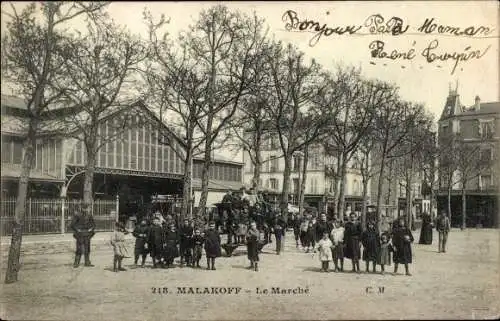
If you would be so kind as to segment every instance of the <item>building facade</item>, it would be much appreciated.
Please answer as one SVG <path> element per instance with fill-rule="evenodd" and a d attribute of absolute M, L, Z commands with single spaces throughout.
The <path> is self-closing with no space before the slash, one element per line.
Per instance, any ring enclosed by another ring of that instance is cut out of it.
<path fill-rule="evenodd" d="M 304 201 L 309 205 L 323 211 L 332 212 L 334 204 L 335 182 L 334 178 L 330 174 L 329 168 L 336 168 L 337 164 L 335 157 L 327 156 L 322 146 L 313 146 L 309 152 L 305 182 Z M 279 199 L 283 186 L 283 175 L 285 164 L 279 144 L 278 139 L 276 135 L 266 136 L 261 147 L 261 154 L 262 162 L 260 174 L 260 188 L 265 190 L 277 200 Z M 345 183 L 345 203 L 347 211 L 361 211 L 362 205 L 362 178 L 358 167 L 354 158 L 348 165 L 347 173 Z M 303 179 L 302 172 L 304 157 L 302 153 L 296 153 L 293 157 L 291 165 L 292 169 L 290 180 L 290 200 L 292 204 L 297 204 L 299 188 Z M 251 186 L 253 177 L 254 166 L 248 152 L 244 152 L 244 182 L 246 186 Z"/>
<path fill-rule="evenodd" d="M 170 139 L 165 143 L 162 138 L 167 134 L 174 135 L 165 124 L 158 119 L 145 105 L 139 102 L 130 107 L 126 112 L 129 122 L 125 129 L 117 132 L 117 119 L 124 116 L 123 112 L 109 115 L 100 120 L 98 132 L 99 142 L 102 146 L 97 154 L 93 191 L 96 199 L 113 199 L 118 195 L 122 200 L 120 204 L 120 213 L 137 211 L 155 195 L 171 195 L 180 197 L 184 191 L 182 182 L 184 163 L 180 155 L 184 147 L 179 139 Z M 77 109 L 64 108 L 51 110 L 44 114 L 41 126 L 43 130 L 36 142 L 33 167 L 30 177 L 29 196 L 41 198 L 65 197 L 70 198 L 81 198 L 83 194 L 83 176 L 87 155 L 80 135 L 71 129 L 58 128 L 58 119 L 69 113 L 80 113 Z M 2 154 L 1 171 L 2 197 L 16 196 L 23 155 L 23 139 L 26 132 L 27 120 L 26 106 L 22 100 L 15 97 L 2 95 L 2 117 L 1 140 Z M 223 191 L 240 189 L 242 185 L 242 163 L 228 161 L 216 155 L 213 161 L 209 177 L 209 199 L 216 199 Z M 200 157 L 193 160 L 193 191 L 195 195 L 201 190 L 201 169 L 204 162 Z M 46 129 L 51 128 L 52 132 Z"/>
<path fill-rule="evenodd" d="M 481 102 L 480 97 L 476 96 L 473 105 L 469 106 L 462 105 L 458 92 L 450 90 L 442 113 L 439 122 L 439 148 L 443 151 L 440 158 L 439 179 L 439 185 L 437 193 L 439 211 L 447 210 L 448 202 L 448 185 L 451 180 L 451 220 L 453 225 L 457 226 L 461 225 L 462 212 L 466 212 L 466 226 L 474 226 L 481 225 L 487 227 L 498 226 L 498 217 L 499 209 L 498 204 L 500 171 L 498 157 L 500 149 L 500 102 Z M 454 137 L 457 148 L 455 154 L 463 150 L 462 158 L 471 157 L 469 161 L 477 166 L 469 174 L 462 176 L 460 167 L 452 168 L 446 167 L 454 165 L 446 151 L 448 147 L 450 134 Z M 462 209 L 462 187 L 465 188 L 466 202 L 466 208 Z M 469 177 L 464 185 L 461 181 L 460 177 Z"/>

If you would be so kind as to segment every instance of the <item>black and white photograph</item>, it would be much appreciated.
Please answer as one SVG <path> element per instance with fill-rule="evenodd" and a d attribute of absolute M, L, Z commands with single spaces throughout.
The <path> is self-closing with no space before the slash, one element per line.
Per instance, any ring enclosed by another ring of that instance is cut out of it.
<path fill-rule="evenodd" d="M 480 320 L 500 318 L 500 139 L 499 5 L 498 1 L 176 1 L 92 1 L 1 1 L 1 177 L 0 222 L 0 320 L 418 320 L 441 319 Z"/>

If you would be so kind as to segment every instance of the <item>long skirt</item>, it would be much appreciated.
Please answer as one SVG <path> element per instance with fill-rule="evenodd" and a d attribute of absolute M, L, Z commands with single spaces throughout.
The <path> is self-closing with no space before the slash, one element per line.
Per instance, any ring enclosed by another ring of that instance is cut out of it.
<path fill-rule="evenodd" d="M 164 254 L 166 259 L 173 259 L 179 256 L 179 251 L 175 242 L 167 242 L 165 245 L 165 254 Z"/>
<path fill-rule="evenodd" d="M 359 260 L 360 258 L 361 251 L 359 238 L 355 237 L 353 237 L 347 241 L 345 245 L 345 249 L 344 253 L 347 258 L 354 260 Z"/>
<path fill-rule="evenodd" d="M 433 234 L 432 226 L 429 224 L 422 226 L 422 227 L 420 235 L 419 244 L 425 244 L 429 245 L 432 244 Z"/>
<path fill-rule="evenodd" d="M 258 241 L 249 241 L 247 244 L 247 256 L 250 261 L 259 261 L 259 257 L 258 252 L 259 252 L 258 247 Z"/>
<path fill-rule="evenodd" d="M 401 248 L 397 248 L 393 258 L 395 264 L 408 264 L 412 263 L 412 253 L 411 244 L 409 243 L 404 243 Z"/>

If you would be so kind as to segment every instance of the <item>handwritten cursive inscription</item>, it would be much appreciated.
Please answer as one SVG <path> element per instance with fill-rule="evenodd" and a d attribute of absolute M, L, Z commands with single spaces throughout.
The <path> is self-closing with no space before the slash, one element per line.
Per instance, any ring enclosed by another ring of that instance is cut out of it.
<path fill-rule="evenodd" d="M 310 31 L 315 32 L 315 35 L 310 39 L 309 44 L 311 47 L 315 46 L 323 35 L 327 37 L 333 35 L 331 34 L 343 35 L 344 33 L 353 34 L 360 30 L 363 27 L 354 25 L 341 27 L 338 26 L 334 27 L 330 27 L 326 24 L 322 24 L 316 21 L 304 19 L 304 20 L 299 19 L 296 12 L 292 10 L 287 10 L 282 17 L 282 21 L 285 22 L 285 29 L 288 31 L 296 30 L 301 31 Z"/>
<path fill-rule="evenodd" d="M 417 30 L 420 32 L 428 34 L 434 33 L 436 32 L 440 34 L 446 34 L 456 36 L 486 36 L 490 34 L 494 30 L 484 26 L 474 27 L 475 26 L 470 26 L 463 29 L 459 27 L 443 25 L 438 24 L 434 22 L 435 18 L 427 18 L 424 22 Z"/>
<path fill-rule="evenodd" d="M 385 20 L 381 14 L 375 14 L 368 17 L 365 21 L 364 26 L 368 28 L 369 32 L 372 34 L 390 34 L 394 36 L 404 34 L 408 30 L 409 26 L 404 26 L 404 22 L 401 18 L 397 17 L 393 17 L 385 22 Z"/>
<path fill-rule="evenodd" d="M 425 58 L 428 63 L 432 63 L 436 61 L 444 61 L 453 60 L 454 63 L 451 74 L 453 75 L 460 61 L 461 62 L 466 62 L 472 59 L 479 59 L 485 55 L 488 51 L 491 45 L 487 47 L 483 50 L 472 50 L 471 46 L 467 46 L 462 52 L 451 52 L 437 53 L 436 50 L 439 46 L 439 42 L 436 38 L 435 40 L 431 41 L 427 47 L 422 51 L 421 55 Z"/>
<path fill-rule="evenodd" d="M 369 46 L 369 49 L 371 49 L 371 54 L 372 58 L 398 60 L 398 59 L 403 60 L 412 60 L 415 56 L 415 49 L 412 48 L 405 52 L 402 52 L 395 49 L 389 52 L 385 51 L 385 42 L 378 40 L 372 41 Z"/>

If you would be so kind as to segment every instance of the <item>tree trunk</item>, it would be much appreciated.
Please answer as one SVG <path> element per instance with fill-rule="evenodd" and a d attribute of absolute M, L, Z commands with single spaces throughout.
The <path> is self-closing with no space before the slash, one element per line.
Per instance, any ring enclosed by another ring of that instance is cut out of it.
<path fill-rule="evenodd" d="M 453 186 L 452 183 L 451 179 L 448 179 L 447 190 L 447 214 L 450 221 L 451 223 L 451 195 Z"/>
<path fill-rule="evenodd" d="M 191 167 L 191 163 L 193 159 L 193 155 L 190 147 L 186 148 L 186 156 L 184 161 L 183 190 L 183 200 L 181 212 L 181 220 L 189 216 L 190 212 L 190 207 L 193 205 L 191 201 L 192 199 L 192 188 L 191 190 L 192 185 L 193 175 Z M 193 219 L 191 216 L 189 219 Z"/>
<path fill-rule="evenodd" d="M 15 208 L 15 215 L 11 239 L 11 243 L 9 249 L 7 268 L 5 278 L 5 282 L 6 284 L 17 282 L 18 278 L 18 273 L 20 269 L 20 255 L 22 240 L 22 232 L 26 208 L 26 203 L 30 174 L 34 157 L 34 152 L 35 136 L 37 129 L 37 122 L 34 120 L 30 120 L 27 137 L 24 143 L 24 154 L 22 163 L 22 167 L 18 184 L 17 198 Z"/>
<path fill-rule="evenodd" d="M 209 175 L 211 164 L 211 146 L 208 138 L 205 144 L 204 161 L 202 172 L 202 176 L 201 193 L 198 209 L 196 216 L 196 220 L 205 217 L 206 208 L 206 204 L 208 195 Z"/>
<path fill-rule="evenodd" d="M 407 218 L 407 222 L 406 222 L 409 229 L 412 229 L 412 181 L 410 177 L 407 177 L 406 182 L 405 196 L 406 202 L 406 206 L 405 210 Z"/>
<path fill-rule="evenodd" d="M 339 180 L 339 188 L 337 204 L 337 210 L 343 221 L 343 218 L 345 210 L 345 183 L 346 179 L 347 163 L 347 158 L 345 154 L 345 153 L 341 155 L 342 162 L 340 167 Z"/>
<path fill-rule="evenodd" d="M 253 189 L 257 192 L 259 191 L 259 185 L 261 170 L 262 162 L 262 158 L 260 154 L 260 147 L 258 150 L 256 149 L 255 161 L 253 173 L 252 184 Z"/>
<path fill-rule="evenodd" d="M 383 176 L 385 168 L 385 153 L 382 153 L 381 163 L 380 166 L 378 178 L 377 194 L 376 211 L 377 223 L 377 227 L 380 232 L 381 229 L 381 213 L 380 209 L 382 198 L 383 178 Z"/>
<path fill-rule="evenodd" d="M 87 149 L 87 158 L 85 166 L 84 180 L 83 197 L 83 215 L 92 215 L 93 209 L 93 186 L 95 170 L 97 152 L 95 146 L 96 143 L 91 142 Z"/>
<path fill-rule="evenodd" d="M 302 215 L 305 195 L 305 191 L 307 176 L 307 169 L 309 154 L 309 149 L 310 148 L 306 147 L 304 153 L 304 158 L 302 164 L 302 168 L 299 170 L 302 170 L 302 175 L 300 184 L 298 201 L 299 203 L 299 215 Z"/>
<path fill-rule="evenodd" d="M 363 187 L 362 198 L 363 202 L 362 207 L 361 220 L 362 230 L 365 231 L 366 229 L 366 224 L 367 204 L 368 184 L 368 179 L 363 178 Z"/>
<path fill-rule="evenodd" d="M 285 162 L 285 166 L 283 174 L 283 186 L 281 196 L 281 202 L 280 204 L 281 212 L 287 223 L 288 217 L 288 199 L 290 186 L 291 164 L 291 155 L 284 154 L 284 158 Z"/>
<path fill-rule="evenodd" d="M 466 228 L 466 200 L 465 185 L 464 183 L 461 191 L 462 203 L 462 230 Z"/>
<path fill-rule="evenodd" d="M 260 122 L 256 122 L 256 131 L 254 134 L 253 146 L 255 153 L 255 162 L 254 166 L 252 182 L 252 186 L 256 193 L 259 191 L 259 186 L 262 162 L 261 149 L 262 138 Z M 251 150 L 249 150 L 249 153 L 251 153 Z"/>

